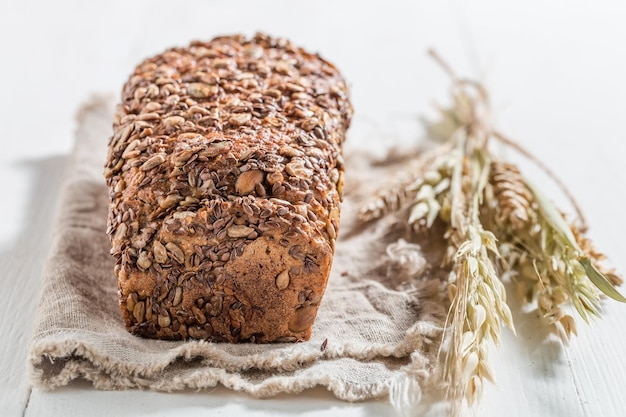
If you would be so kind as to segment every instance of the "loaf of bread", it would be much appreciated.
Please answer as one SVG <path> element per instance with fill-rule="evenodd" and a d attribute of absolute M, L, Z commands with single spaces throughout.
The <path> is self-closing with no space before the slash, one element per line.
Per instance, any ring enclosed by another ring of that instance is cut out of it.
<path fill-rule="evenodd" d="M 121 310 L 128 331 L 144 337 L 164 339 L 190 338 L 232 342 L 286 342 L 307 340 L 327 283 L 339 224 L 339 207 L 343 184 L 343 163 L 341 148 L 352 113 L 345 81 L 331 63 L 284 40 L 258 34 L 250 40 L 242 36 L 219 37 L 209 42 L 192 42 L 189 47 L 171 49 L 140 64 L 125 85 L 115 119 L 105 172 L 111 196 L 107 230 L 116 262 L 114 272 L 118 280 Z"/>

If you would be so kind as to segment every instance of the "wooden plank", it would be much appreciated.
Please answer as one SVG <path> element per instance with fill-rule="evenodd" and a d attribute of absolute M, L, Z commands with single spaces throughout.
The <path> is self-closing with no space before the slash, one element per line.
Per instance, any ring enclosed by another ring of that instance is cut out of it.
<path fill-rule="evenodd" d="M 338 401 L 328 392 L 321 388 L 309 390 L 301 395 L 283 395 L 268 399 L 258 399 L 223 388 L 217 388 L 209 392 L 187 392 L 172 394 L 143 391 L 121 391 L 117 392 L 95 391 L 84 381 L 54 392 L 33 391 L 32 399 L 24 417 L 61 417 L 76 416 L 105 417 L 122 415 L 167 417 L 200 415 L 262 417 L 289 416 L 324 417 L 331 416 L 354 417 L 379 416 L 393 416 L 393 411 L 389 405 L 379 401 L 352 404 Z"/>
<path fill-rule="evenodd" d="M 31 333 L 36 306 L 39 296 L 39 285 L 43 263 L 48 251 L 59 186 L 66 159 L 62 157 L 52 157 L 39 160 L 25 161 L 15 168 L 15 172 L 21 174 L 20 184 L 25 188 L 13 200 L 4 200 L 3 205 L 12 205 L 11 209 L 3 209 L 3 214 L 12 215 L 24 220 L 16 238 L 14 247 L 3 250 L 0 254 L 0 265 L 3 265 L 3 301 L 0 305 L 0 332 L 3 342 L 0 346 L 0 415 L 7 417 L 21 416 L 30 395 L 30 386 L 26 373 L 26 358 L 27 346 Z"/>

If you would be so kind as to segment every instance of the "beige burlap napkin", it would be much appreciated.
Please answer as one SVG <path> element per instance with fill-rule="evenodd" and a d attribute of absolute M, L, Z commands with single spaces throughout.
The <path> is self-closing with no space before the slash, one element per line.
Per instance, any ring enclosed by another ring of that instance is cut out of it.
<path fill-rule="evenodd" d="M 420 389 L 411 380 L 423 384 L 432 372 L 441 334 L 440 326 L 446 312 L 439 301 L 441 287 L 436 272 L 411 244 L 396 243 L 404 231 L 400 222 L 361 226 L 354 217 L 360 200 L 371 187 L 381 183 L 394 169 L 393 164 L 371 166 L 367 159 L 348 149 L 347 195 L 343 204 L 341 233 L 329 283 L 309 342 L 294 344 L 224 344 L 195 341 L 174 342 L 141 339 L 126 332 L 119 312 L 117 290 L 108 238 L 105 234 L 108 196 L 102 173 L 113 112 L 112 100 L 98 98 L 85 105 L 79 114 L 75 149 L 64 182 L 51 251 L 43 272 L 42 289 L 28 360 L 33 385 L 45 389 L 58 388 L 79 377 L 91 381 L 97 389 L 143 388 L 168 391 L 210 388 L 218 384 L 259 397 L 268 397 L 282 392 L 295 393 L 317 385 L 325 386 L 340 399 L 353 401 L 384 396 L 399 389 Z M 353 138 L 354 149 L 360 140 Z"/>

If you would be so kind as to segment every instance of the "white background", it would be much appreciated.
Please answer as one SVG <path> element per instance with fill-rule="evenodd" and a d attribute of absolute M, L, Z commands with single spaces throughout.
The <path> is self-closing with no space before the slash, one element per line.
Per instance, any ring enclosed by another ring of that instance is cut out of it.
<path fill-rule="evenodd" d="M 36 308 L 42 263 L 48 251 L 60 180 L 72 146 L 75 111 L 94 92 L 118 94 L 124 81 L 138 61 L 167 47 L 226 33 L 263 31 L 287 37 L 335 62 L 351 83 L 356 113 L 348 147 L 380 148 L 391 141 L 417 141 L 421 135 L 417 115 L 432 111 L 432 100 L 446 101 L 446 76 L 425 56 L 427 47 L 434 47 L 462 74 L 478 78 L 490 88 L 499 127 L 549 164 L 575 193 L 592 226 L 591 236 L 621 271 L 626 271 L 625 257 L 626 147 L 626 4 L 622 1 L 453 1 L 207 1 L 36 1 L 0 0 L 0 179 L 2 186 L 0 209 L 0 259 L 2 283 L 0 310 L 0 416 L 24 416 L 143 415 L 148 416 L 203 415 L 272 416 L 367 416 L 390 415 L 391 409 L 383 400 L 351 405 L 337 401 L 322 389 L 269 400 L 257 400 L 219 388 L 211 392 L 176 394 L 141 392 L 99 392 L 82 383 L 50 393 L 30 389 L 25 369 L 26 349 Z M 492 349 L 492 364 L 497 374 L 497 386 L 487 385 L 479 416 L 624 416 L 626 408 L 626 306 L 606 301 L 603 320 L 587 325 L 579 323 L 580 336 L 564 347 L 554 340 L 546 341 L 531 314 L 513 313 L 519 329 L 517 339 L 506 331 L 501 349 Z M 535 168 L 527 164 L 531 178 Z"/>

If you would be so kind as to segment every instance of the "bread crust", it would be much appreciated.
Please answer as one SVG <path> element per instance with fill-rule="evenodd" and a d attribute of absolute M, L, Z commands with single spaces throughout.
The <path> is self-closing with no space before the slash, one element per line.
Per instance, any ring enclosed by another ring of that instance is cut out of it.
<path fill-rule="evenodd" d="M 164 339 L 190 338 L 234 342 L 281 342 L 307 340 L 327 283 L 339 225 L 339 206 L 343 185 L 343 160 L 340 152 L 352 114 L 346 83 L 333 65 L 285 40 L 259 34 L 249 39 L 242 36 L 219 37 L 209 42 L 194 42 L 185 48 L 173 48 L 141 63 L 125 85 L 115 119 L 105 171 L 110 193 L 108 228 L 119 287 L 121 311 L 128 330 L 140 336 Z"/>

